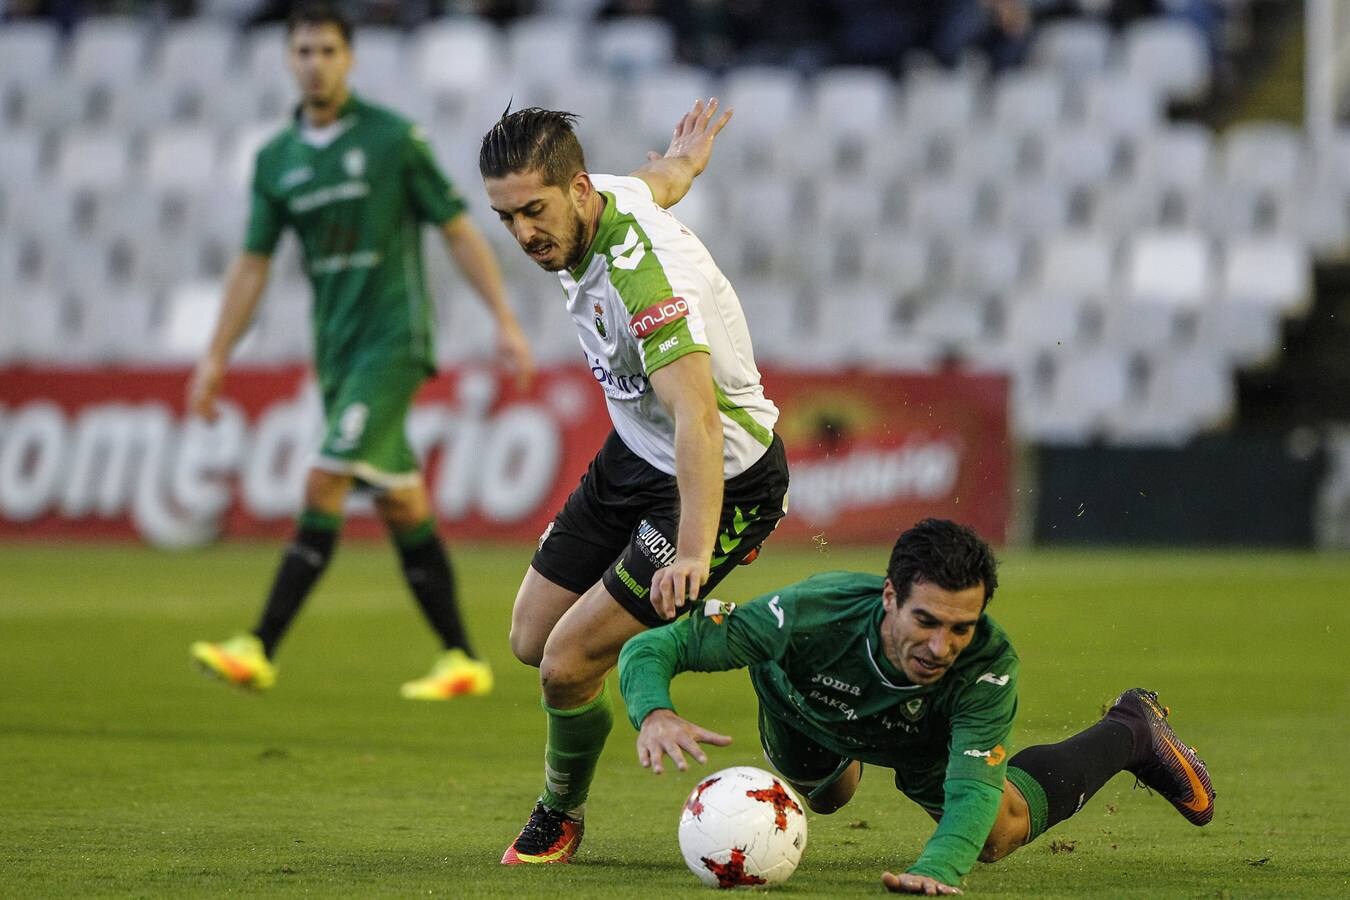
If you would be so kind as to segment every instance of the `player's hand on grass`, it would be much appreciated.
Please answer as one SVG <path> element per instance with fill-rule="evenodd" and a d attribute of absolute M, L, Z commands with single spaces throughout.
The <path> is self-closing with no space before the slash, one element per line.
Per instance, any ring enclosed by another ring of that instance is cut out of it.
<path fill-rule="evenodd" d="M 200 416 L 208 421 L 213 422 L 218 418 L 217 400 L 224 380 L 225 365 L 212 357 L 204 357 L 197 365 L 189 384 L 187 401 L 189 413 Z"/>
<path fill-rule="evenodd" d="M 687 601 L 697 601 L 702 586 L 709 578 L 709 561 L 704 558 L 694 559 L 678 557 L 671 565 L 658 569 L 653 577 L 651 588 L 651 601 L 654 609 L 662 619 L 670 620 L 675 617 L 678 606 Z"/>
<path fill-rule="evenodd" d="M 719 105 L 717 98 L 711 98 L 705 105 L 701 99 L 696 100 L 690 111 L 684 115 L 674 128 L 671 142 L 665 153 L 664 158 L 674 158 L 681 157 L 689 160 L 695 168 L 695 175 L 701 173 L 709 162 L 715 137 L 729 121 L 733 112 L 730 108 L 714 120 Z M 648 153 L 648 161 L 654 161 L 663 157 L 654 151 Z"/>
<path fill-rule="evenodd" d="M 637 740 L 637 752 L 640 765 L 651 770 L 655 774 L 663 774 L 663 758 L 668 755 L 678 770 L 685 771 L 688 767 L 684 756 L 686 752 L 700 763 L 706 764 L 707 758 L 699 743 L 727 747 L 732 741 L 731 737 L 710 731 L 684 719 L 669 709 L 657 709 L 648 714 L 643 720 Z"/>
<path fill-rule="evenodd" d="M 889 892 L 933 896 L 962 894 L 961 890 L 942 883 L 930 877 L 916 874 L 904 873 L 896 875 L 888 871 L 883 873 L 882 882 Z"/>
<path fill-rule="evenodd" d="M 535 374 L 535 365 L 528 341 L 517 323 L 512 322 L 498 328 L 497 339 L 497 350 L 503 365 L 507 371 L 513 374 L 518 389 L 523 390 L 528 388 Z"/>

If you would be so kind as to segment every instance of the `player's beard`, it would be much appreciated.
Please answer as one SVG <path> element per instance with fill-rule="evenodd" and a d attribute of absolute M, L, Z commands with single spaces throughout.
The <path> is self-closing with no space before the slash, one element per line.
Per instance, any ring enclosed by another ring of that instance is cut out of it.
<path fill-rule="evenodd" d="M 578 214 L 574 213 L 574 219 L 570 237 L 566 245 L 559 244 L 557 248 L 560 254 L 561 262 L 554 264 L 544 265 L 545 270 L 553 272 L 572 269 L 581 261 L 589 247 L 584 219 Z"/>

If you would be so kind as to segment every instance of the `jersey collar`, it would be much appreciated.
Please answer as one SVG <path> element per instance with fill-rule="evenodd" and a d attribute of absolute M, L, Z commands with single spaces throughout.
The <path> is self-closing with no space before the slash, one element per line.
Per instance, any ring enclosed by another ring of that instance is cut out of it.
<path fill-rule="evenodd" d="M 609 231 L 618 214 L 613 194 L 607 192 L 599 191 L 604 204 L 592 242 L 582 260 L 570 272 L 573 279 L 579 282 L 589 268 L 594 256 L 600 250 L 604 237 Z"/>
<path fill-rule="evenodd" d="M 917 690 L 926 686 L 912 684 L 907 677 L 886 658 L 882 645 L 880 626 L 885 613 L 879 597 L 876 607 L 871 616 L 871 621 L 867 631 L 866 644 L 869 660 L 884 686 L 891 689 L 910 691 Z"/>
<path fill-rule="evenodd" d="M 355 91 L 349 90 L 348 98 L 339 109 L 334 121 L 339 121 L 357 111 L 361 104 Z M 302 117 L 303 103 L 296 103 L 292 113 L 292 126 L 298 132 L 304 125 Z"/>

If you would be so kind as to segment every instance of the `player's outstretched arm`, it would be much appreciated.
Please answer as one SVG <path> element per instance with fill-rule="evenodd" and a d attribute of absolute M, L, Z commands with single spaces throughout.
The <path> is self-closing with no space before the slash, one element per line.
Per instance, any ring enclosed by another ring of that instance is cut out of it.
<path fill-rule="evenodd" d="M 700 744 L 727 746 L 732 742 L 732 738 L 709 730 L 682 718 L 670 709 L 655 709 L 644 718 L 636 743 L 639 764 L 658 775 L 663 773 L 663 758 L 668 756 L 680 772 L 689 768 L 683 754 L 687 753 L 701 764 L 707 764 L 707 757 Z"/>
<path fill-rule="evenodd" d="M 187 402 L 189 412 L 200 416 L 214 422 L 218 415 L 216 403 L 221 388 L 231 352 L 248 327 L 267 283 L 270 267 L 270 256 L 245 252 L 236 257 L 227 273 L 223 303 L 208 348 L 197 364 L 189 384 Z"/>
<path fill-rule="evenodd" d="M 962 894 L 963 892 L 957 888 L 942 883 L 928 876 L 906 873 L 897 875 L 888 871 L 883 873 L 882 882 L 888 891 L 894 893 L 915 894 L 932 896 Z"/>
<path fill-rule="evenodd" d="M 730 119 L 733 112 L 730 108 L 717 117 L 718 99 L 712 98 L 705 105 L 701 99 L 696 101 L 691 109 L 675 126 L 671 142 L 663 156 L 653 151 L 648 154 L 648 162 L 631 174 L 646 182 L 650 188 L 655 202 L 663 208 L 668 208 L 678 202 L 688 191 L 693 181 L 708 165 L 715 138 Z"/>
<path fill-rule="evenodd" d="M 703 583 L 707 581 L 720 517 L 724 485 L 722 424 L 714 393 L 710 355 L 705 352 L 689 352 L 651 373 L 651 387 L 675 420 L 675 460 L 680 509 L 675 561 L 655 572 L 651 587 L 651 604 L 663 619 L 673 619 L 678 606 L 687 600 L 698 600 Z"/>
<path fill-rule="evenodd" d="M 468 215 L 462 213 L 440 226 L 447 250 L 495 319 L 499 356 L 504 366 L 515 375 L 518 387 L 527 388 L 535 372 L 533 358 L 527 339 L 506 299 L 501 271 L 492 248 Z"/>

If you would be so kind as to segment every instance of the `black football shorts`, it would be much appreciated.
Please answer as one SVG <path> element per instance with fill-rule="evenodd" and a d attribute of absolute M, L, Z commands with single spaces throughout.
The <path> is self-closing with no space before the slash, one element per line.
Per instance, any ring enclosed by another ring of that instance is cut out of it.
<path fill-rule="evenodd" d="M 662 472 L 634 454 L 612 430 L 578 485 L 541 538 L 531 565 L 549 580 L 580 595 L 602 580 L 610 593 L 638 620 L 651 628 L 664 624 L 650 602 L 650 585 L 656 570 L 670 564 L 675 559 L 679 506 L 676 478 Z M 785 513 L 789 474 L 782 440 L 775 436 L 770 448 L 751 467 L 726 482 L 718 534 L 708 581 L 699 593 L 703 598 L 731 571 L 767 539 Z"/>

